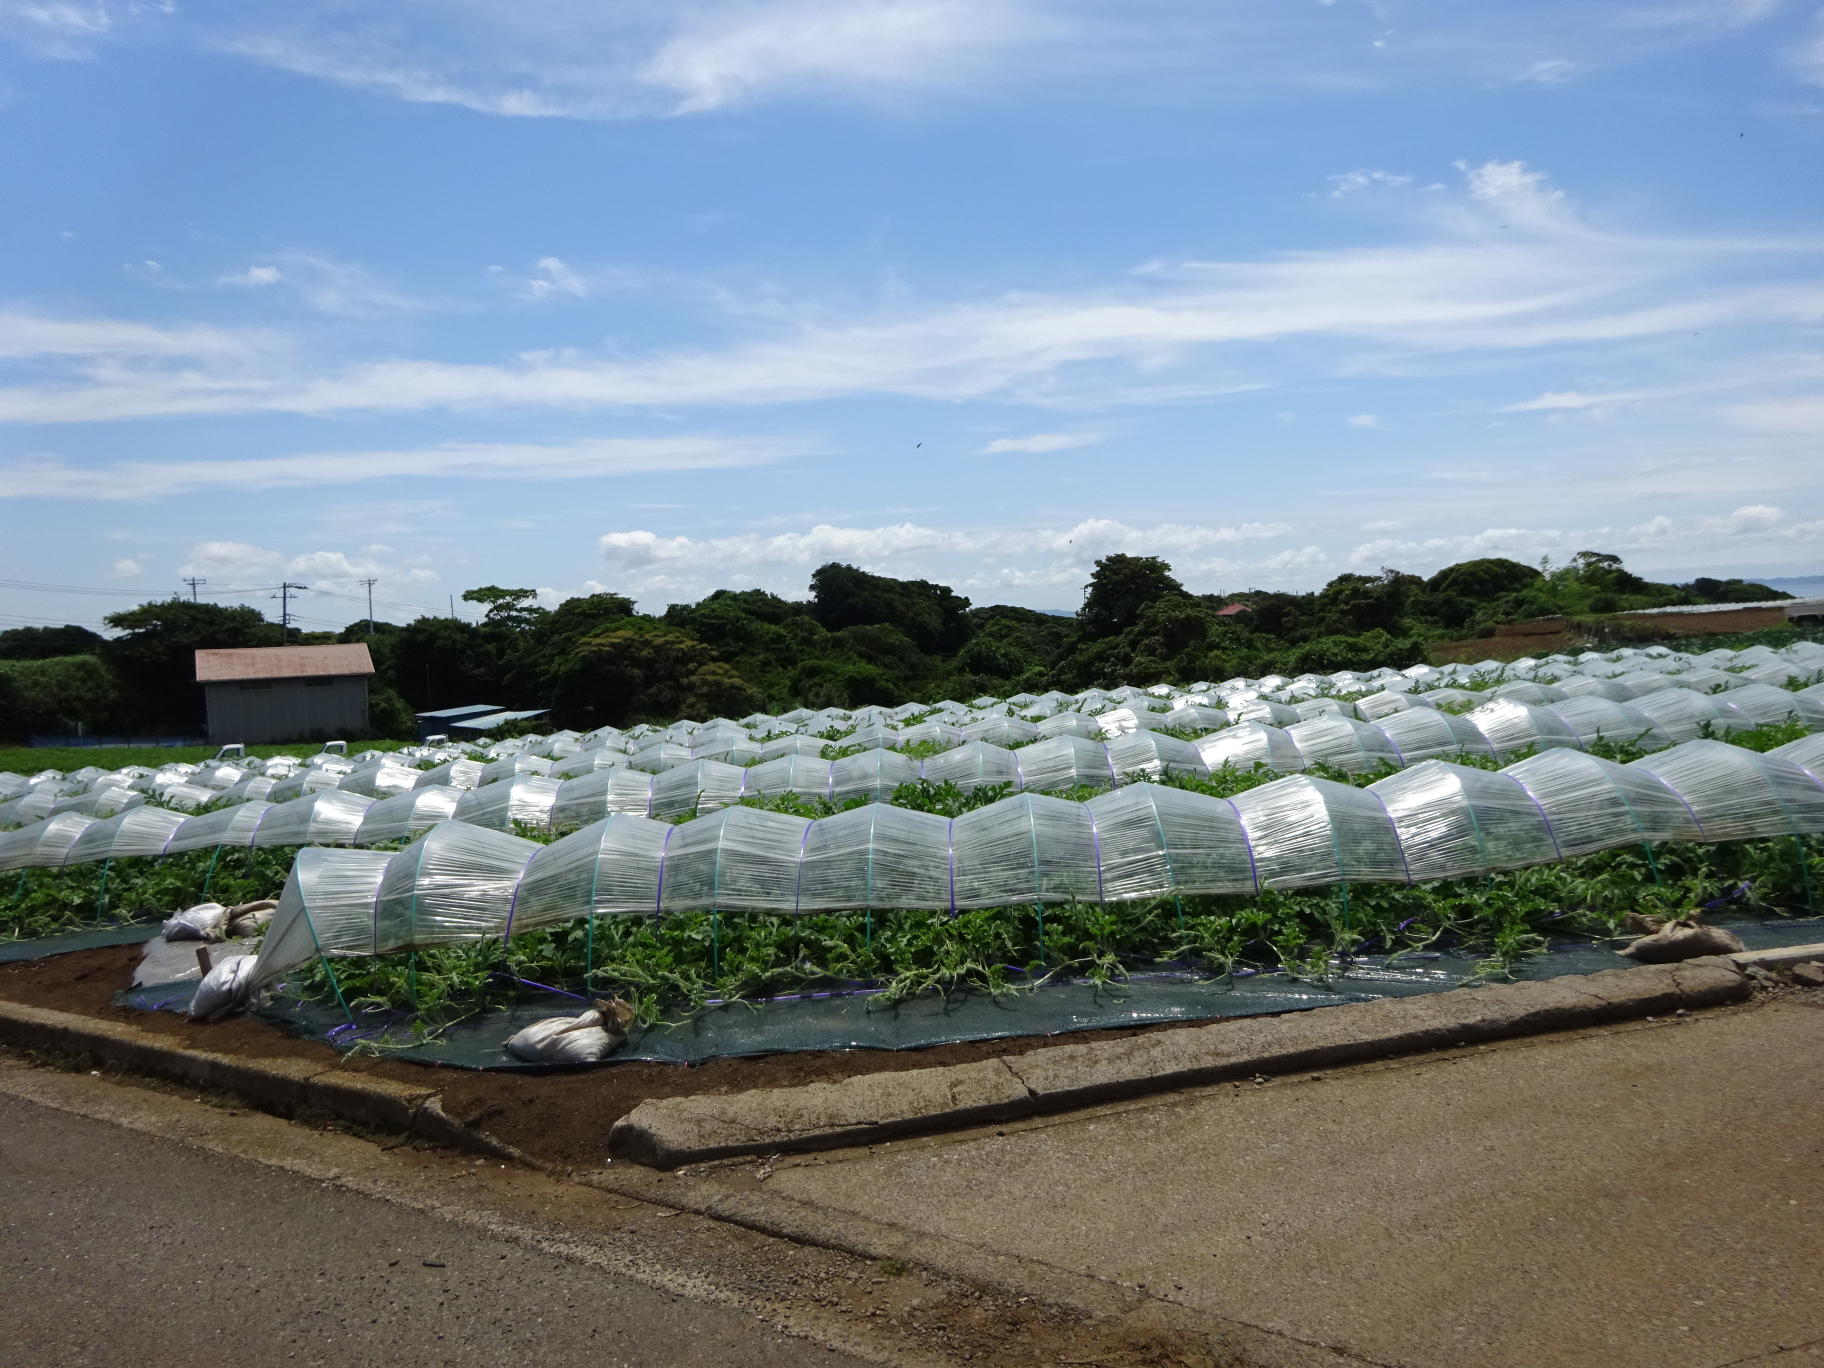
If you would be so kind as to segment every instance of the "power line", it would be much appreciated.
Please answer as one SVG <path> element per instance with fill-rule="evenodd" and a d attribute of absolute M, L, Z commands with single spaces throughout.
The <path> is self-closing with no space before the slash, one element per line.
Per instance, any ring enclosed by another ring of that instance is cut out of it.
<path fill-rule="evenodd" d="M 291 593 L 308 591 L 309 585 L 287 581 L 278 586 L 277 596 L 281 602 L 281 624 L 282 637 L 289 632 L 291 623 L 290 598 Z"/>
<path fill-rule="evenodd" d="M 140 596 L 167 597 L 174 591 L 167 588 L 85 586 L 0 578 L 0 587 L 24 591 L 48 593 L 66 593 L 105 596 Z M 270 591 L 278 586 L 253 586 L 213 590 L 213 595 L 232 594 L 248 594 Z"/>

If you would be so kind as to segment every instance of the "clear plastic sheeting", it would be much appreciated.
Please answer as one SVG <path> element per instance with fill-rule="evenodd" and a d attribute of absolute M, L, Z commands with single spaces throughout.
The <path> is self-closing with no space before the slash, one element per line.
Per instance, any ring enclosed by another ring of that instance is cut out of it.
<path fill-rule="evenodd" d="M 676 830 L 673 825 L 630 814 L 616 813 L 574 832 L 536 852 L 528 864 L 510 912 L 510 924 L 502 924 L 502 935 L 568 922 L 582 915 L 656 913 L 660 905 L 660 877 L 667 848 Z"/>
<path fill-rule="evenodd" d="M 1306 765 L 1326 764 L 1349 773 L 1371 773 L 1387 766 L 1399 767 L 1406 760 L 1398 746 L 1380 726 L 1339 716 L 1304 720 L 1285 729 L 1286 736 L 1296 747 Z"/>
<path fill-rule="evenodd" d="M 362 818 L 375 799 L 334 789 L 328 789 L 272 807 L 252 835 L 250 844 L 263 847 L 274 846 L 344 845 L 353 843 Z"/>
<path fill-rule="evenodd" d="M 459 799 L 454 814 L 455 820 L 475 826 L 506 832 L 517 822 L 541 828 L 549 825 L 560 787 L 558 780 L 538 775 L 527 775 L 493 782 L 463 793 Z"/>
<path fill-rule="evenodd" d="M 65 864 L 71 864 L 127 857 L 157 856 L 167 853 L 170 839 L 188 820 L 181 814 L 156 807 L 136 807 L 112 817 L 96 821 L 78 834 L 65 857 Z"/>
<path fill-rule="evenodd" d="M 63 865 L 70 849 L 80 834 L 97 819 L 74 813 L 66 813 L 40 821 L 16 831 L 0 834 L 0 871 Z"/>
<path fill-rule="evenodd" d="M 1636 746 L 1646 750 L 1664 749 L 1671 744 L 1670 738 L 1649 715 L 1636 706 L 1602 697 L 1587 696 L 1567 699 L 1547 706 L 1547 710 L 1562 721 L 1585 747 L 1599 740 Z"/>
<path fill-rule="evenodd" d="M 1683 797 L 1655 776 L 1582 752 L 1557 747 L 1509 766 L 1503 773 L 1517 782 L 1548 816 L 1560 853 L 1568 859 L 1636 841 L 1660 842 L 1702 839 L 1703 831 Z"/>
<path fill-rule="evenodd" d="M 416 788 L 375 801 L 363 814 L 353 844 L 368 846 L 408 839 L 440 822 L 452 819 L 464 791 L 450 786 Z"/>
<path fill-rule="evenodd" d="M 1493 743 L 1466 716 L 1422 707 L 1382 715 L 1375 724 L 1409 765 L 1429 759 L 1462 755 L 1485 756 L 1498 759 Z"/>
<path fill-rule="evenodd" d="M 1294 776 L 1247 791 L 1232 800 L 1255 855 L 1257 873 L 1261 887 L 1296 888 L 1349 882 L 1408 881 L 1407 863 L 1389 813 L 1375 792 L 1308 776 Z"/>
<path fill-rule="evenodd" d="M 841 804 L 859 796 L 882 802 L 903 784 L 917 782 L 921 776 L 918 763 L 897 751 L 874 749 L 832 761 L 829 800 Z M 1017 754 L 1028 755 L 1033 747 Z"/>
<path fill-rule="evenodd" d="M 1582 747 L 1574 729 L 1548 710 L 1513 699 L 1499 699 L 1476 708 L 1466 715 L 1468 720 L 1486 739 L 1492 752 L 1503 757 L 1525 749 L 1544 749 L 1556 746 Z"/>
<path fill-rule="evenodd" d="M 418 774 L 414 785 L 421 788 L 440 787 L 450 787 L 463 790 L 473 789 L 481 785 L 484 766 L 480 761 L 460 757 Z"/>
<path fill-rule="evenodd" d="M 384 852 L 305 849 L 297 854 L 260 948 L 251 986 L 258 988 L 317 959 L 376 953 L 373 930 L 376 899 L 392 856 Z"/>
<path fill-rule="evenodd" d="M 1824 785 L 1824 733 L 1815 733 L 1776 748 L 1767 753 L 1797 765 Z"/>
<path fill-rule="evenodd" d="M 1382 804 L 1395 829 L 1405 859 L 1404 872 L 1411 882 L 1459 877 L 1496 868 L 1512 868 L 1558 860 L 1562 853 L 1542 805 L 1511 775 L 1430 760 L 1376 782 L 1369 790 Z"/>
<path fill-rule="evenodd" d="M 1304 756 L 1286 730 L 1261 722 L 1240 722 L 1193 743 L 1210 773 L 1228 766 L 1245 774 L 1260 764 L 1279 772 L 1294 772 L 1305 768 Z"/>
<path fill-rule="evenodd" d="M 655 776 L 631 769 L 602 769 L 561 782 L 553 802 L 550 819 L 552 829 L 560 831 L 586 827 L 614 813 L 649 815 L 652 804 L 652 786 Z"/>
<path fill-rule="evenodd" d="M 1091 799 L 1084 806 L 1089 815 L 1098 869 L 1098 897 L 1104 899 L 1136 899 L 1188 893 L 1249 893 L 1258 890 L 1256 864 L 1251 844 L 1234 804 L 1183 790 L 1138 783 Z"/>
<path fill-rule="evenodd" d="M 274 804 L 256 800 L 186 818 L 167 841 L 164 853 L 171 854 L 217 846 L 243 847 L 251 845 L 253 836 Z"/>
<path fill-rule="evenodd" d="M 1013 752 L 1023 788 L 1028 791 L 1046 792 L 1079 787 L 1108 787 L 1121 782 L 1104 742 L 1070 734 L 1054 736 Z"/>
<path fill-rule="evenodd" d="M 387 866 L 374 903 L 372 943 L 374 953 L 409 946 L 426 946 L 473 940 L 506 933 L 501 911 L 512 917 L 519 880 L 541 845 L 509 834 L 452 821 L 438 824 L 393 856 Z"/>
<path fill-rule="evenodd" d="M 1700 740 L 1632 762 L 1629 768 L 1655 775 L 1684 799 L 1702 830 L 1704 839 L 1715 842 L 1824 831 L 1824 784 L 1792 761 L 1716 741 Z"/>
<path fill-rule="evenodd" d="M 320 769 L 306 768 L 276 782 L 266 795 L 268 801 L 278 804 L 286 803 L 313 793 L 335 789 L 340 777 Z"/>

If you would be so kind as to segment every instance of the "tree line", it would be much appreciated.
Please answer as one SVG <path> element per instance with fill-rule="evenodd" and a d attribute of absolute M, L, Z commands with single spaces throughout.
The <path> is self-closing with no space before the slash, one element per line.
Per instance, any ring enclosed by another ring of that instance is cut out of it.
<path fill-rule="evenodd" d="M 480 622 L 428 615 L 406 624 L 358 623 L 336 634 L 284 631 L 253 608 L 163 599 L 107 616 L 108 637 L 79 626 L 19 628 L 0 632 L 0 738 L 81 730 L 193 735 L 203 730 L 203 699 L 193 675 L 196 649 L 364 641 L 373 654 L 372 729 L 376 736 L 411 737 L 416 712 L 474 703 L 548 710 L 548 725 L 580 729 L 752 713 L 1114 685 L 1410 665 L 1424 658 L 1429 643 L 1486 633 L 1499 623 L 1558 615 L 1572 618 L 1680 604 L 1726 604 L 1788 598 L 1763 584 L 1702 578 L 1677 586 L 1633 575 L 1615 555 L 1585 551 L 1554 567 L 1489 557 L 1452 565 L 1427 578 L 1392 570 L 1339 576 L 1312 594 L 1251 590 L 1228 595 L 1191 594 L 1161 558 L 1118 554 L 1099 560 L 1074 617 L 1006 605 L 976 606 L 944 584 L 886 577 L 834 562 L 815 570 L 803 601 L 757 589 L 719 590 L 699 602 L 644 615 L 627 596 L 603 592 L 542 607 L 534 590 L 485 585 L 461 596 L 483 610 Z"/>

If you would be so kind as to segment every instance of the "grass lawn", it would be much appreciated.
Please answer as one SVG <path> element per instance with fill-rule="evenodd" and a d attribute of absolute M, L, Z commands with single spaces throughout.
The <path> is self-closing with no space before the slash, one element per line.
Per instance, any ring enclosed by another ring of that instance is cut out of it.
<path fill-rule="evenodd" d="M 155 767 L 175 762 L 198 762 L 212 758 L 220 747 L 209 745 L 182 747 L 141 746 L 46 748 L 0 748 L 0 770 L 30 775 L 50 768 L 68 772 L 88 766 L 111 770 L 128 765 Z M 308 756 L 321 751 L 321 742 L 303 742 L 286 744 L 247 746 L 247 755 L 265 758 L 276 755 Z M 371 749 L 385 751 L 396 750 L 415 743 L 408 741 L 351 741 L 348 748 L 351 754 Z"/>

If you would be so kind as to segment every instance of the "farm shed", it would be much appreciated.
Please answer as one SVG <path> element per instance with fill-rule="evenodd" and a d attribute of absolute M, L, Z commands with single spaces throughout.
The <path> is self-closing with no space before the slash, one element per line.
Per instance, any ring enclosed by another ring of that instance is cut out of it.
<path fill-rule="evenodd" d="M 196 651 L 196 679 L 205 691 L 209 737 L 212 743 L 231 741 L 262 743 L 366 732 L 369 722 L 368 684 L 375 670 L 367 646 L 359 643 L 261 648 L 209 649 Z"/>

